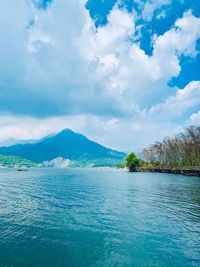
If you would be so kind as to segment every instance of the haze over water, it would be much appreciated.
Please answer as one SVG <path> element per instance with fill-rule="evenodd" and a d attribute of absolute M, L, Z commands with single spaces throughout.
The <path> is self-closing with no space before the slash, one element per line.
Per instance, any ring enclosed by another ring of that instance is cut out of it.
<path fill-rule="evenodd" d="M 91 169 L 68 169 L 64 170 L 52 169 L 37 169 L 26 172 L 17 172 L 16 170 L 4 169 L 0 171 L 0 266 L 13 267 L 75 267 L 114 267 L 185 267 L 200 266 L 200 179 L 196 177 L 191 177 L 166 174 L 150 173 L 129 173 L 124 171 Z"/>

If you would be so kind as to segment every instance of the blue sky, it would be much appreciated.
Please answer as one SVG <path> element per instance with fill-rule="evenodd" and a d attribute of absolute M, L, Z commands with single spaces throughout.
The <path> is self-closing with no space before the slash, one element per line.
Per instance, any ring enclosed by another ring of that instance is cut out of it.
<path fill-rule="evenodd" d="M 141 42 L 141 46 L 147 54 L 151 55 L 153 48 L 151 42 L 152 33 L 153 34 L 163 35 L 165 32 L 172 27 L 176 20 L 178 18 L 182 17 L 185 11 L 191 9 L 193 14 L 198 17 L 200 17 L 200 5 L 199 0 L 194 0 L 186 1 L 176 0 L 174 1 L 157 1 L 162 2 L 170 3 L 170 4 L 162 6 L 156 10 L 152 18 L 151 19 L 150 23 L 146 23 L 143 19 L 138 20 L 137 24 L 139 25 L 142 24 L 143 26 Z M 174 79 L 170 80 L 170 86 L 177 86 L 182 87 L 186 86 L 188 82 L 192 80 L 196 80 L 200 79 L 200 55 L 198 55 L 194 58 L 186 57 L 181 58 L 182 62 L 181 61 L 182 69 L 180 75 Z M 103 25 L 107 23 L 107 16 L 117 1 L 115 0 L 106 1 L 100 0 L 89 0 L 86 5 L 86 6 L 90 12 L 91 17 L 96 21 L 96 25 Z M 137 1 L 129 0 L 123 0 L 120 5 L 122 8 L 126 8 L 131 13 L 134 8 L 141 15 L 141 10 L 138 6 Z M 163 11 L 165 12 L 165 16 L 161 19 L 157 19 L 156 15 Z M 200 47 L 200 43 L 198 43 L 198 51 Z M 149 1 L 143 1 L 144 3 Z"/>
<path fill-rule="evenodd" d="M 160 140 L 167 135 L 173 135 L 190 125 L 199 125 L 200 114 L 200 5 L 198 0 L 89 0 L 47 0 L 19 0 L 15 6 L 8 0 L 0 3 L 0 31 L 1 35 L 0 52 L 0 141 L 9 138 L 24 139 L 37 138 L 64 128 L 69 128 L 87 135 L 90 138 L 107 146 L 121 150 L 138 150 L 156 140 Z"/>

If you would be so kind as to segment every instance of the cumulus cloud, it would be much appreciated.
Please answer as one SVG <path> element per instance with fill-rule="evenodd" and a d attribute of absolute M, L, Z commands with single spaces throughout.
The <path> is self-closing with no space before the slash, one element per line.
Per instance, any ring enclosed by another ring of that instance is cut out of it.
<path fill-rule="evenodd" d="M 85 34 L 90 36 L 85 53 L 87 58 L 91 60 L 94 77 L 104 90 L 105 94 L 120 99 L 123 104 L 125 100 L 131 110 L 132 105 L 135 111 L 137 105 L 151 105 L 155 104 L 165 97 L 170 94 L 167 84 L 170 79 L 179 75 L 181 69 L 180 60 L 181 56 L 194 56 L 196 53 L 196 43 L 200 36 L 199 26 L 200 24 L 200 19 L 193 16 L 190 11 L 186 12 L 183 17 L 177 20 L 173 28 L 163 34 L 164 35 L 154 37 L 153 50 L 152 56 L 148 56 L 141 48 L 138 44 L 130 41 L 130 37 L 134 35 L 134 18 L 124 10 L 119 10 L 115 7 L 108 17 L 108 24 L 100 28 L 92 34 Z M 122 29 L 117 25 L 115 17 L 124 22 Z M 124 17 L 122 19 L 119 14 Z M 113 42 L 111 46 L 111 39 Z"/>
<path fill-rule="evenodd" d="M 173 28 L 162 35 L 155 38 L 154 42 L 153 61 L 155 61 L 158 67 L 156 72 L 159 78 L 164 77 L 167 81 L 171 77 L 178 76 L 181 70 L 180 61 L 179 59 L 181 55 L 184 56 L 195 56 L 197 52 L 196 47 L 197 41 L 200 37 L 200 19 L 192 15 L 191 11 L 187 11 L 189 12 L 184 13 L 184 16 L 176 21 Z"/>
<path fill-rule="evenodd" d="M 185 112 L 189 112 L 187 111 L 191 109 L 189 108 L 195 108 L 195 106 L 198 110 L 200 103 L 200 81 L 193 81 L 188 84 L 184 89 L 180 89 L 177 91 L 175 96 L 172 96 L 165 100 L 165 102 L 154 106 L 147 112 L 150 114 L 157 115 L 158 119 L 160 115 L 161 116 L 167 120 L 169 120 L 172 118 L 176 118 L 179 116 L 183 116 Z"/>
<path fill-rule="evenodd" d="M 179 74 L 180 70 L 179 55 L 194 55 L 196 42 L 199 37 L 199 20 L 190 13 L 186 13 L 183 18 L 176 21 L 175 27 L 164 34 L 155 38 L 153 56 L 147 56 L 138 44 L 131 41 L 135 32 L 134 19 L 133 15 L 115 6 L 108 16 L 108 23 L 104 26 L 96 28 L 84 5 L 84 1 L 69 1 L 59 0 L 52 3 L 47 10 L 38 10 L 24 0 L 20 0 L 21 5 L 17 11 L 19 15 L 11 23 L 7 36 L 2 39 L 7 41 L 0 43 L 3 60 L 1 64 L 1 93 L 0 98 L 2 111 L 40 116 L 47 116 L 67 114 L 77 114 L 84 113 L 127 116 L 133 113 L 139 104 L 146 104 L 145 96 L 150 99 L 149 103 L 153 104 L 160 100 L 167 93 L 166 84 L 169 79 Z M 11 18 L 14 7 L 7 1 L 0 10 L 9 10 Z M 4 17 L 0 27 L 2 31 L 7 23 L 7 17 Z M 3 66 L 6 61 L 8 66 Z M 9 50 L 13 50 L 10 56 Z"/>
<path fill-rule="evenodd" d="M 200 111 L 197 112 L 192 114 L 189 119 L 187 123 L 189 125 L 193 125 L 200 126 Z"/>
<path fill-rule="evenodd" d="M 50 4 L 46 10 L 36 8 L 30 1 L 22 0 L 15 6 L 9 1 L 0 1 L 0 10 L 5 10 L 0 19 L 0 31 L 2 38 L 0 45 L 0 72 L 0 95 L 1 129 L 0 138 L 9 137 L 15 132 L 15 136 L 25 139 L 40 137 L 52 131 L 56 131 L 66 127 L 81 131 L 96 140 L 114 147 L 118 143 L 118 147 L 127 147 L 134 138 L 140 140 L 141 132 L 147 124 L 149 132 L 158 131 L 164 117 L 167 116 L 167 126 L 170 131 L 180 126 L 173 123 L 175 117 L 188 111 L 192 107 L 196 106 L 200 103 L 199 94 L 199 82 L 193 82 L 181 90 L 177 88 L 170 89 L 167 84 L 174 77 L 180 75 L 181 67 L 180 59 L 184 56 L 195 57 L 197 53 L 196 45 L 200 35 L 200 19 L 194 16 L 191 11 L 185 12 L 182 18 L 177 19 L 173 27 L 160 36 L 153 36 L 153 52 L 151 56 L 147 55 L 138 43 L 134 41 L 136 36 L 135 15 L 124 9 L 120 9 L 117 4 L 108 15 L 106 25 L 96 27 L 86 8 L 84 0 L 57 0 Z M 170 1 L 147 1 L 144 16 L 149 21 L 156 9 L 171 2 Z M 124 133 L 125 128 L 130 128 L 130 132 Z M 154 134 L 149 134 L 149 142 Z"/>
<path fill-rule="evenodd" d="M 146 1 L 141 3 L 142 7 L 143 7 L 142 16 L 144 20 L 149 21 L 151 20 L 155 12 L 156 11 L 161 11 L 157 14 L 157 18 L 161 18 L 161 17 L 165 16 L 164 10 L 162 9 L 163 10 L 159 10 L 164 7 L 162 6 L 166 6 L 168 5 L 173 1 L 171 0 L 148 0 Z"/>

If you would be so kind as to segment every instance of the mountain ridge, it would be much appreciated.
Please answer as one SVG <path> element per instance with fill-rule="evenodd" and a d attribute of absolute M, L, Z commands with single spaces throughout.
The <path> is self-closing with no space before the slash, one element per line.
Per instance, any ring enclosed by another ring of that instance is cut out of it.
<path fill-rule="evenodd" d="M 113 165 L 118 162 L 119 162 L 124 158 L 125 154 L 121 152 L 108 148 L 97 143 L 89 139 L 82 134 L 75 132 L 67 128 L 57 133 L 49 135 L 42 138 L 33 143 L 22 144 L 18 144 L 6 147 L 0 147 L 0 154 L 19 156 L 27 159 L 37 163 L 43 163 L 41 162 L 52 160 L 58 157 L 60 157 L 74 161 L 78 161 L 87 163 L 88 162 L 92 163 L 93 162 L 102 162 L 102 165 L 106 165 L 107 161 L 109 165 Z"/>

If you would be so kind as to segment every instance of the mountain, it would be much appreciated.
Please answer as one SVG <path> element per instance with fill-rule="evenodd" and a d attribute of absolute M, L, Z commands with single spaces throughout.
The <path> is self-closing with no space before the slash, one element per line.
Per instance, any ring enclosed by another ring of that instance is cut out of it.
<path fill-rule="evenodd" d="M 0 142 L 0 147 L 3 146 L 7 146 L 5 147 L 12 146 L 18 144 L 25 144 L 29 143 L 28 144 L 37 142 L 38 141 L 33 139 L 27 140 L 21 140 L 10 138 L 8 139 L 7 139 L 3 141 Z"/>
<path fill-rule="evenodd" d="M 41 163 L 45 161 L 50 161 L 56 158 L 61 157 L 65 159 L 68 159 L 74 163 L 72 164 L 79 166 L 91 164 L 98 166 L 104 165 L 109 166 L 113 166 L 116 162 L 121 162 L 125 155 L 123 152 L 119 152 L 105 147 L 97 143 L 90 140 L 83 135 L 78 133 L 76 133 L 69 129 L 64 129 L 64 130 L 54 135 L 50 135 L 41 139 L 36 142 L 28 144 L 20 144 L 14 145 L 7 147 L 0 147 L 0 154 L 9 155 L 19 156 L 37 163 Z"/>

